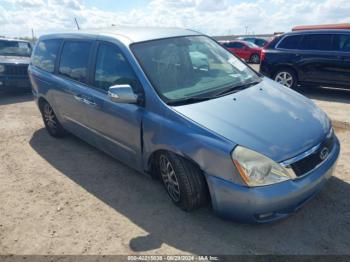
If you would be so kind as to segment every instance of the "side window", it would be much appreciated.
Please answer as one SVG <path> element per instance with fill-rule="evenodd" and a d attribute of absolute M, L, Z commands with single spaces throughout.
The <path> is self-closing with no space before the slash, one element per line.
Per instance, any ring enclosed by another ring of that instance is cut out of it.
<path fill-rule="evenodd" d="M 246 46 L 245 45 L 239 42 L 234 43 L 236 44 L 236 47 L 234 48 L 242 49 Z"/>
<path fill-rule="evenodd" d="M 350 35 L 341 35 L 339 34 L 334 36 L 334 50 L 344 52 L 350 52 Z"/>
<path fill-rule="evenodd" d="M 300 49 L 305 50 L 313 50 L 324 51 L 328 51 L 332 49 L 332 35 L 326 34 L 314 34 L 310 35 L 305 35 L 301 41 L 300 48 Z"/>
<path fill-rule="evenodd" d="M 301 35 L 291 35 L 293 36 L 288 36 L 282 40 L 282 41 L 278 46 L 278 48 L 291 49 L 298 49 L 300 41 L 301 41 L 302 37 Z"/>
<path fill-rule="evenodd" d="M 117 47 L 110 44 L 100 44 L 97 55 L 95 73 L 94 85 L 99 88 L 106 90 L 110 87 L 114 85 L 121 84 L 129 84 L 134 90 L 136 93 L 140 90 L 138 82 L 134 73 L 128 62 L 127 62 L 122 53 Z"/>
<path fill-rule="evenodd" d="M 88 79 L 88 65 L 90 52 L 92 44 L 91 42 L 68 41 L 64 43 L 64 44 L 61 56 L 60 64 L 59 69 L 59 73 L 72 79 L 83 83 L 87 83 Z"/>
<path fill-rule="evenodd" d="M 36 47 L 33 54 L 32 61 L 32 65 L 33 65 L 45 71 L 52 73 L 54 72 L 54 68 L 57 55 L 61 42 L 62 41 L 57 39 L 54 39 L 50 40 L 44 40 L 39 42 Z"/>

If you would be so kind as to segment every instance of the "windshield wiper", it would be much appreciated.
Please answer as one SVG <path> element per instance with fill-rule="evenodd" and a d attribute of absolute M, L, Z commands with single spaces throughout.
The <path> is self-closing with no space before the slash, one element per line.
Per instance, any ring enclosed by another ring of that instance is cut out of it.
<path fill-rule="evenodd" d="M 228 88 L 223 91 L 220 92 L 216 94 L 216 97 L 222 96 L 222 95 L 234 93 L 241 90 L 245 89 L 249 87 L 254 86 L 260 83 L 262 81 L 260 80 L 256 81 L 254 81 L 246 83 L 239 85 L 235 85 Z"/>
<path fill-rule="evenodd" d="M 195 97 L 190 97 L 176 100 L 168 101 L 167 104 L 169 105 L 176 106 L 188 104 L 195 103 L 208 100 L 215 98 L 216 97 L 209 97 L 197 96 L 193 96 Z"/>
<path fill-rule="evenodd" d="M 259 81 L 254 81 L 240 85 L 236 85 L 232 86 L 225 90 L 218 93 L 214 94 L 211 96 L 196 96 L 184 98 L 176 100 L 168 101 L 167 104 L 169 105 L 176 106 L 194 103 L 213 99 L 218 98 L 227 94 L 231 94 L 239 91 L 254 85 L 258 84 L 262 81 L 261 80 Z"/>

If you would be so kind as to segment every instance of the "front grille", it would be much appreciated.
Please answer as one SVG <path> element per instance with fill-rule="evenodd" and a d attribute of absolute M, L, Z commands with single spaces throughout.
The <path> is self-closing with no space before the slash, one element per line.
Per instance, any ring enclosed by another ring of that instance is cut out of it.
<path fill-rule="evenodd" d="M 5 74 L 8 75 L 14 75 L 23 76 L 27 75 L 28 65 L 5 65 Z"/>
<path fill-rule="evenodd" d="M 325 160 L 326 155 L 326 159 L 332 150 L 334 145 L 334 133 L 332 132 L 330 136 L 326 138 L 324 142 L 318 147 L 316 151 L 302 159 L 292 164 L 291 165 L 292 168 L 297 177 L 301 176 L 314 169 L 314 168 Z M 328 151 L 328 154 L 325 154 L 326 151 Z M 322 155 L 323 152 L 323 157 Z"/>

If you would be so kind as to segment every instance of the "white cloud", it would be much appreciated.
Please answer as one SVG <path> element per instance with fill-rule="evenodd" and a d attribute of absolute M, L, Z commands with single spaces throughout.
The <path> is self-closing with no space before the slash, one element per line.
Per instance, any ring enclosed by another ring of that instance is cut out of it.
<path fill-rule="evenodd" d="M 122 25 L 151 26 L 175 26 L 195 29 L 211 35 L 230 34 L 241 34 L 245 32 L 247 26 L 249 32 L 260 33 L 272 33 L 276 31 L 289 31 L 294 25 L 307 24 L 350 22 L 350 0 L 311 0 L 307 1 L 289 0 L 271 0 L 245 1 L 235 4 L 227 0 L 152 0 L 146 7 L 134 9 L 127 12 L 113 12 L 85 6 L 83 0 L 11 0 L 11 8 L 0 7 L 0 22 L 2 26 L 2 34 L 12 36 L 29 35 L 32 27 L 37 34 L 59 31 L 66 29 L 75 29 L 74 16 L 80 23 L 82 28 L 94 28 L 110 26 L 111 24 Z"/>

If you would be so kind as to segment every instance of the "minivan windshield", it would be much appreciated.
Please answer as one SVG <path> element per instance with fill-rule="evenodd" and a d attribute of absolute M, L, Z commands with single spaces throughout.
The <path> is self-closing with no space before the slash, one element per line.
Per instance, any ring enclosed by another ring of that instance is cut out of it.
<path fill-rule="evenodd" d="M 212 39 L 204 36 L 186 36 L 180 37 L 170 38 L 132 44 L 131 48 L 138 61 L 159 95 L 165 102 L 169 103 L 187 101 L 191 103 L 202 100 L 210 99 L 248 87 L 260 81 L 260 76 Z"/>
<path fill-rule="evenodd" d="M 29 43 L 28 42 L 20 41 L 0 40 L 0 55 L 7 56 L 22 56 L 29 57 L 31 54 L 31 47 Z"/>

